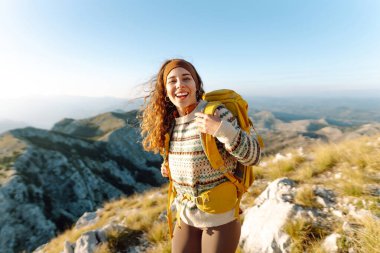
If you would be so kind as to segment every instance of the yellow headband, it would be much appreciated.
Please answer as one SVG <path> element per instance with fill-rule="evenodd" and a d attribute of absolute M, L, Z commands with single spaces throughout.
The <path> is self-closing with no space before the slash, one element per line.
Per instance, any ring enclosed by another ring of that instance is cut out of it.
<path fill-rule="evenodd" d="M 164 85 L 166 85 L 166 83 L 167 77 L 171 70 L 175 69 L 173 68 L 181 67 L 189 71 L 195 82 L 198 88 L 199 84 L 199 81 L 197 77 L 196 71 L 192 64 L 184 60 L 180 59 L 175 59 L 171 61 L 165 66 L 163 77 Z"/>

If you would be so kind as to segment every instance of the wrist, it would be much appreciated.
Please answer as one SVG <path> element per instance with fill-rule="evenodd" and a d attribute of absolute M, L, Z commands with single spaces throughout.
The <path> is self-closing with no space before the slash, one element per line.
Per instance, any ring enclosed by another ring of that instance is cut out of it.
<path fill-rule="evenodd" d="M 221 142 L 226 144 L 227 143 L 232 143 L 232 142 L 238 133 L 238 131 L 230 122 L 223 120 L 222 121 L 219 127 L 215 133 L 214 132 L 214 137 L 215 137 Z"/>

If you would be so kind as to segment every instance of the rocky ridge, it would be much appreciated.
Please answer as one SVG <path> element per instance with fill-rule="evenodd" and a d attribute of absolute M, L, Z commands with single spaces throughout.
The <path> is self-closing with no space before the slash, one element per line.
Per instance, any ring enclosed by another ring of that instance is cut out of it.
<path fill-rule="evenodd" d="M 72 225 L 83 213 L 96 210 L 102 203 L 148 189 L 153 186 L 158 186 L 164 183 L 158 167 L 161 161 L 161 157 L 146 152 L 141 148 L 138 124 L 136 117 L 136 111 L 125 113 L 108 113 L 82 120 L 65 119 L 59 122 L 49 131 L 29 127 L 8 131 L 0 136 L 0 253 L 6 253 L 19 252 L 23 250 L 29 252 Z"/>

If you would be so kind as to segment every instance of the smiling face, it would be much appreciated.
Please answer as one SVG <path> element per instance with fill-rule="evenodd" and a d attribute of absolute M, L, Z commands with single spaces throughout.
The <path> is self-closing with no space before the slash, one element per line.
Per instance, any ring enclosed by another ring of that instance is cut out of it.
<path fill-rule="evenodd" d="M 196 95 L 196 91 L 197 89 L 196 84 L 190 72 L 185 69 L 181 67 L 177 67 L 170 71 L 167 76 L 166 85 L 166 89 L 167 95 L 172 103 L 176 106 L 180 116 L 185 115 L 185 109 L 189 106 L 197 102 Z"/>

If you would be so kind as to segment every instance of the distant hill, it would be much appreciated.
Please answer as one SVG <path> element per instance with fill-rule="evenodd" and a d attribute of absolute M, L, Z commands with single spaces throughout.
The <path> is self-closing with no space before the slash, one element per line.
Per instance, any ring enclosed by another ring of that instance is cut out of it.
<path fill-rule="evenodd" d="M 41 96 L 37 97 L 29 97 L 9 99 L 0 99 L 0 128 L 1 132 L 19 127 L 11 124 L 2 124 L 1 121 L 6 119 L 17 122 L 20 121 L 29 126 L 45 129 L 50 129 L 55 123 L 63 118 L 69 118 L 78 119 L 90 117 L 103 113 L 113 111 L 125 112 L 136 109 L 142 104 L 142 100 L 132 100 L 110 97 L 92 97 L 70 96 Z"/>
<path fill-rule="evenodd" d="M 259 97 L 251 98 L 247 97 L 250 107 L 253 112 L 264 111 L 270 111 L 279 119 L 285 122 L 294 120 L 311 119 L 317 119 L 324 118 L 326 121 L 336 125 L 345 126 L 354 125 L 358 125 L 375 122 L 380 122 L 380 101 L 379 97 L 374 98 L 368 97 L 359 97 L 355 98 L 349 97 L 327 97 L 323 98 L 319 97 Z"/>
<path fill-rule="evenodd" d="M 306 146 L 316 142 L 336 142 L 346 139 L 350 139 L 362 136 L 370 136 L 380 133 L 380 122 L 373 121 L 362 125 L 344 123 L 336 120 L 327 120 L 326 118 L 302 117 L 277 117 L 276 114 L 268 111 L 261 111 L 255 112 L 252 110 L 250 115 L 259 134 L 262 135 L 265 145 L 265 152 L 268 154 L 273 154 L 287 147 Z"/>
<path fill-rule="evenodd" d="M 20 128 L 28 126 L 28 124 L 24 122 L 11 120 L 5 119 L 0 119 L 0 134 L 8 130 L 13 129 Z"/>
<path fill-rule="evenodd" d="M 10 124 L 2 124 L 1 121 L 7 119 L 16 122 L 23 122 L 28 126 L 46 129 L 50 129 L 55 123 L 63 118 L 81 119 L 112 111 L 117 112 L 126 112 L 140 107 L 143 102 L 143 99 L 131 100 L 109 97 L 99 97 L 59 96 L 49 96 L 45 97 L 29 97 L 14 99 L 1 99 L 0 104 L 0 132 L 16 128 L 21 126 Z M 338 126 L 347 126 L 358 125 L 375 122 L 380 122 L 380 99 L 368 96 L 364 97 L 329 97 L 326 93 L 324 97 L 246 97 L 253 113 L 261 111 L 266 111 L 270 112 L 278 119 L 282 121 L 287 122 L 294 120 L 311 119 L 319 119 L 323 118 L 330 124 Z"/>

